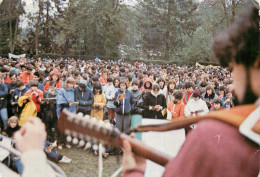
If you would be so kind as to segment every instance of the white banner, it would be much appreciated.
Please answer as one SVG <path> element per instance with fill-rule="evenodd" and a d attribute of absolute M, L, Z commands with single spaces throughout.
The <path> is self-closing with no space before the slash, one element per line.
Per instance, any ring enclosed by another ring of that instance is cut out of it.
<path fill-rule="evenodd" d="M 17 58 L 17 59 L 22 57 L 25 58 L 26 56 L 26 54 L 16 55 L 9 53 L 8 52 L 8 57 L 11 58 Z"/>

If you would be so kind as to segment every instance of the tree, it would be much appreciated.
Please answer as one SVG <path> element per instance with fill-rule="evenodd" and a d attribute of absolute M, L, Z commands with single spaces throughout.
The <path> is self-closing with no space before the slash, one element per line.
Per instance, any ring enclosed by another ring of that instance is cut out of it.
<path fill-rule="evenodd" d="M 15 48 L 17 45 L 17 41 L 18 43 L 17 37 L 21 30 L 19 27 L 20 17 L 24 12 L 23 4 L 21 0 L 14 0 L 10 1 L 6 0 L 0 5 L 0 17 L 1 15 L 0 24 L 0 56 L 9 52 L 13 53 L 15 52 Z"/>

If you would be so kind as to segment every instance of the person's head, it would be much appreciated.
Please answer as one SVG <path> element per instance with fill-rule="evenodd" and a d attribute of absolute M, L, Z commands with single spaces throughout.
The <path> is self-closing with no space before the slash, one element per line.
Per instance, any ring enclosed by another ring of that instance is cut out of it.
<path fill-rule="evenodd" d="M 96 82 L 98 81 L 98 76 L 96 75 L 94 75 L 91 80 L 93 86 L 95 83 Z"/>
<path fill-rule="evenodd" d="M 180 101 L 182 100 L 183 95 L 182 91 L 178 90 L 177 90 L 176 91 L 175 90 L 173 94 L 174 98 L 174 101 L 173 99 L 174 104 L 176 104 Z"/>
<path fill-rule="evenodd" d="M 118 77 L 114 79 L 114 86 L 117 88 L 119 88 L 120 78 Z"/>
<path fill-rule="evenodd" d="M 259 18 L 258 8 L 251 6 L 245 8 L 245 10 L 237 19 L 234 24 L 230 26 L 223 32 L 216 36 L 212 47 L 216 57 L 220 62 L 222 66 L 228 66 L 233 69 L 235 93 L 240 103 L 247 104 L 254 103 L 256 99 L 260 96 L 260 67 L 259 44 Z"/>
<path fill-rule="evenodd" d="M 68 77 L 66 80 L 65 85 L 66 86 L 64 86 L 66 90 L 74 88 L 74 87 L 76 83 L 75 79 L 72 77 Z"/>
<path fill-rule="evenodd" d="M 169 80 L 167 84 L 167 90 L 171 92 L 173 92 L 176 86 L 176 84 L 174 80 Z"/>
<path fill-rule="evenodd" d="M 132 87 L 134 91 L 138 90 L 139 82 L 136 78 L 134 81 L 133 79 L 132 86 Z"/>
<path fill-rule="evenodd" d="M 199 90 L 197 89 L 195 89 L 192 93 L 192 98 L 196 101 L 198 101 L 199 100 L 201 95 Z"/>
<path fill-rule="evenodd" d="M 92 74 L 96 74 L 96 67 L 94 66 L 92 66 L 91 69 Z"/>
<path fill-rule="evenodd" d="M 35 72 L 33 75 L 33 80 L 35 80 L 39 81 L 40 76 L 39 73 L 40 72 Z"/>
<path fill-rule="evenodd" d="M 194 88 L 194 83 L 192 82 L 188 82 L 185 84 L 187 92 L 192 93 Z"/>
<path fill-rule="evenodd" d="M 216 110 L 221 109 L 222 105 L 222 101 L 218 98 L 216 99 L 214 99 L 213 102 L 214 107 Z"/>
<path fill-rule="evenodd" d="M 14 84 L 12 85 L 16 84 L 17 80 L 17 74 L 13 72 L 12 71 L 9 75 L 9 76 L 11 80 L 11 84 Z"/>
<path fill-rule="evenodd" d="M 108 72 L 105 68 L 102 72 L 103 78 L 106 79 L 107 79 L 108 75 Z"/>
<path fill-rule="evenodd" d="M 214 90 L 209 84 L 206 88 L 206 91 L 207 95 L 212 95 L 210 94 L 214 93 Z"/>
<path fill-rule="evenodd" d="M 205 93 L 206 92 L 206 88 L 208 84 L 207 83 L 206 81 L 202 81 L 200 84 L 200 86 L 202 93 Z"/>
<path fill-rule="evenodd" d="M 158 83 L 161 89 L 163 89 L 165 85 L 165 80 L 161 77 L 157 79 L 156 83 Z"/>
<path fill-rule="evenodd" d="M 50 81 L 49 88 L 50 93 L 51 92 L 55 92 L 56 88 L 56 82 L 54 81 Z"/>
<path fill-rule="evenodd" d="M 127 88 L 127 82 L 123 79 L 121 80 L 120 81 L 119 86 L 121 90 L 121 91 L 125 91 Z"/>
<path fill-rule="evenodd" d="M 108 77 L 107 82 L 107 84 L 110 85 L 108 86 L 113 85 L 113 78 L 112 77 Z"/>
<path fill-rule="evenodd" d="M 18 125 L 19 121 L 18 117 L 17 116 L 13 116 L 9 118 L 8 121 L 8 125 L 9 127 L 14 128 Z"/>
<path fill-rule="evenodd" d="M 24 84 L 22 80 L 18 79 L 16 83 L 16 87 L 20 90 L 24 87 Z"/>
<path fill-rule="evenodd" d="M 37 91 L 38 85 L 38 81 L 36 80 L 32 80 L 30 84 L 30 89 L 35 91 L 36 89 Z"/>
<path fill-rule="evenodd" d="M 225 91 L 224 93 L 225 87 L 224 86 L 220 86 L 218 91 L 219 95 L 224 96 L 225 96 Z"/>
<path fill-rule="evenodd" d="M 159 84 L 155 83 L 154 85 L 153 83 L 152 89 L 153 93 L 158 94 L 160 89 L 160 88 Z"/>
<path fill-rule="evenodd" d="M 93 94 L 102 94 L 102 86 L 100 82 L 98 81 L 96 82 L 95 83 L 93 87 Z"/>
<path fill-rule="evenodd" d="M 32 72 L 33 68 L 34 67 L 30 64 L 26 66 L 27 75 L 30 75 Z"/>

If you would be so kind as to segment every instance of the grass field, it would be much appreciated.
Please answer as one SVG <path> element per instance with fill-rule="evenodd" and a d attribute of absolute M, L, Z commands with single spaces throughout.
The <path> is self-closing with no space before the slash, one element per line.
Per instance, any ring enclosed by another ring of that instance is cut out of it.
<path fill-rule="evenodd" d="M 61 150 L 57 149 L 61 155 L 64 155 L 72 159 L 72 162 L 69 164 L 58 163 L 58 164 L 64 171 L 68 177 L 97 177 L 98 175 L 98 156 L 95 156 L 92 152 L 88 151 L 84 151 L 83 149 L 77 149 L 74 147 L 70 148 L 72 149 L 67 149 L 65 148 Z M 122 155 L 119 156 L 113 155 L 111 155 L 106 159 L 103 158 L 103 177 L 110 177 L 121 165 Z M 119 164 L 117 161 L 119 160 Z"/>

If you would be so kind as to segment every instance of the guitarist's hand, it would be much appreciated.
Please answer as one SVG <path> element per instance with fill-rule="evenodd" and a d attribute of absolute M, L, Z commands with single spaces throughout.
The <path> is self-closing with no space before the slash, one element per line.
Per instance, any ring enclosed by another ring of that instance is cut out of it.
<path fill-rule="evenodd" d="M 140 157 L 135 155 L 132 151 L 132 149 L 131 145 L 128 141 L 124 140 L 123 145 L 125 152 L 124 150 L 123 159 L 123 166 L 124 172 L 133 171 L 139 171 L 143 173 L 145 172 L 146 166 L 146 159 Z"/>

